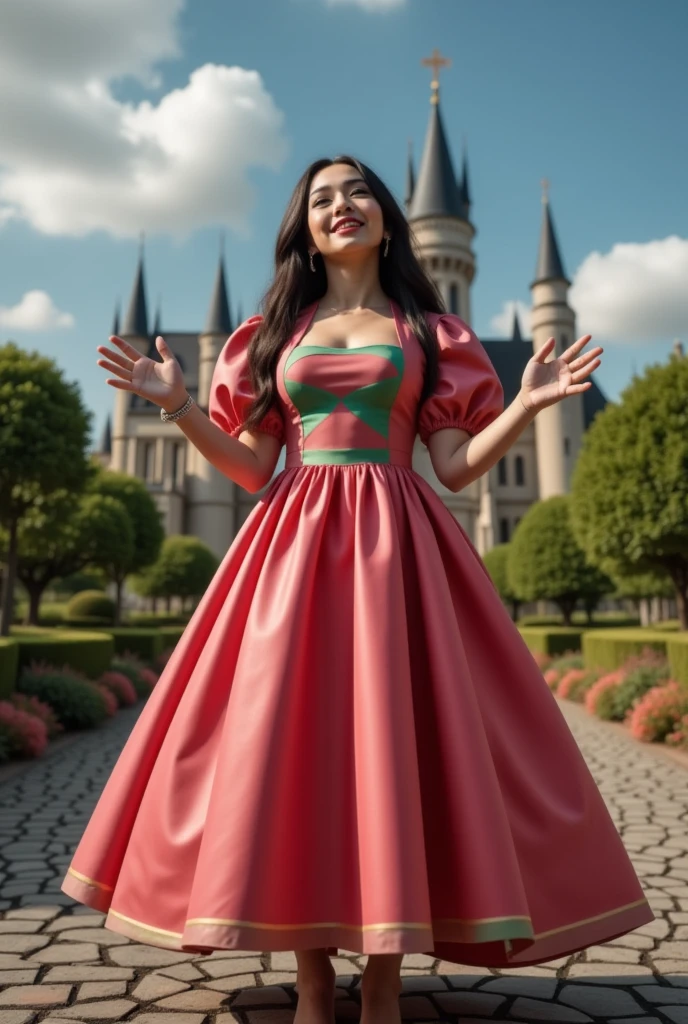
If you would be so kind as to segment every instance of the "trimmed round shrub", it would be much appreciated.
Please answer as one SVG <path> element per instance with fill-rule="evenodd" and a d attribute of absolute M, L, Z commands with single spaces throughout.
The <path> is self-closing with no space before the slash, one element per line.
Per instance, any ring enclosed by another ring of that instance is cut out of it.
<path fill-rule="evenodd" d="M 0 721 L 9 743 L 9 757 L 38 757 L 42 755 L 48 743 L 47 727 L 44 722 L 34 715 L 18 708 L 8 701 L 0 701 Z"/>
<path fill-rule="evenodd" d="M 151 689 L 150 685 L 142 678 L 141 672 L 145 665 L 133 655 L 129 654 L 126 658 L 122 657 L 117 657 L 112 659 L 110 665 L 109 670 L 123 674 L 131 681 L 138 698 L 144 698 L 150 695 Z"/>
<path fill-rule="evenodd" d="M 76 593 L 67 603 L 64 614 L 65 619 L 97 619 L 114 623 L 116 607 L 113 599 L 101 591 L 95 590 L 86 590 Z"/>
<path fill-rule="evenodd" d="M 604 674 L 592 684 L 585 694 L 584 705 L 587 711 L 604 720 L 611 720 L 614 708 L 614 693 L 626 675 L 623 669 L 617 669 L 616 671 Z"/>
<path fill-rule="evenodd" d="M 637 699 L 659 684 L 669 679 L 670 671 L 665 658 L 662 664 L 654 665 L 643 665 L 631 671 L 627 671 L 624 679 L 619 685 L 614 694 L 612 713 L 613 720 L 623 721 L 631 710 Z"/>
<path fill-rule="evenodd" d="M 101 676 L 98 682 L 105 687 L 115 696 L 118 706 L 130 706 L 136 704 L 139 698 L 133 684 L 129 678 L 121 672 L 113 671 L 108 671 Z"/>
<path fill-rule="evenodd" d="M 107 707 L 105 698 L 94 683 L 75 674 L 48 667 L 41 669 L 35 667 L 23 669 L 18 678 L 16 688 L 18 692 L 37 697 L 52 707 L 60 723 L 68 730 L 74 730 L 94 728 L 101 724 L 107 716 Z"/>
<path fill-rule="evenodd" d="M 664 685 L 653 687 L 637 700 L 629 716 L 629 724 L 632 735 L 637 739 L 647 742 L 660 742 L 677 727 L 684 715 L 688 715 L 688 691 L 676 681 L 670 681 Z"/>
<path fill-rule="evenodd" d="M 688 750 L 688 714 L 684 714 L 674 728 L 674 730 L 665 737 L 665 743 L 670 746 L 679 749 Z"/>
<path fill-rule="evenodd" d="M 53 738 L 64 731 L 64 729 L 50 705 L 35 696 L 30 696 L 15 691 L 7 699 L 18 709 L 34 715 L 43 721 L 46 726 L 48 739 Z"/>
<path fill-rule="evenodd" d="M 98 680 L 94 685 L 101 695 L 105 704 L 106 714 L 109 718 L 116 714 L 119 707 L 118 699 L 111 689 Z"/>

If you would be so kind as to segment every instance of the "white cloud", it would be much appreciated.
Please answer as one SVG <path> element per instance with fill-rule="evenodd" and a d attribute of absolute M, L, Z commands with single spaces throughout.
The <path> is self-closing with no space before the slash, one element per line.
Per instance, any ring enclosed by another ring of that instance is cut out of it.
<path fill-rule="evenodd" d="M 74 327 L 75 320 L 72 314 L 60 311 L 46 292 L 39 290 L 32 290 L 25 293 L 20 302 L 13 307 L 0 307 L 0 327 L 15 330 L 40 331 L 58 328 Z"/>
<path fill-rule="evenodd" d="M 581 332 L 591 333 L 596 341 L 625 342 L 670 341 L 677 337 L 688 340 L 688 240 L 675 235 L 664 239 L 641 243 L 618 243 L 607 253 L 594 252 L 588 255 L 578 268 L 569 293 L 570 303 L 575 310 Z"/>
<path fill-rule="evenodd" d="M 367 11 L 376 12 L 397 9 L 405 6 L 407 0 L 326 0 L 328 6 L 333 6 L 347 4 L 352 4 L 360 7 Z"/>
<path fill-rule="evenodd" d="M 677 338 L 688 340 L 688 240 L 674 235 L 664 239 L 641 243 L 618 243 L 607 253 L 591 252 L 576 270 L 568 296 L 569 303 L 574 310 L 579 334 L 590 333 L 596 342 L 641 343 L 671 341 Z M 522 333 L 530 337 L 531 309 L 521 302 L 508 301 L 503 304 L 502 311 L 491 319 L 489 327 L 504 337 L 511 337 L 514 306 L 518 309 Z"/>
<path fill-rule="evenodd" d="M 490 328 L 500 335 L 506 338 L 512 338 L 514 311 L 516 310 L 518 314 L 521 332 L 522 336 L 526 338 L 530 337 L 531 331 L 531 309 L 519 300 L 509 300 L 504 302 L 500 313 L 490 319 Z"/>
<path fill-rule="evenodd" d="M 250 167 L 261 166 L 277 172 L 288 154 L 282 114 L 256 71 L 207 63 L 190 74 L 188 82 L 153 102 L 125 103 L 114 97 L 111 84 L 131 75 L 146 88 L 160 87 L 159 61 L 181 56 L 176 21 L 185 0 L 48 0 L 4 0 L 0 41 L 0 223 L 21 218 L 45 234 L 80 237 L 99 229 L 118 237 L 137 237 L 140 231 L 169 233 L 179 237 L 207 224 L 224 224 L 247 235 L 256 194 L 249 178 Z"/>

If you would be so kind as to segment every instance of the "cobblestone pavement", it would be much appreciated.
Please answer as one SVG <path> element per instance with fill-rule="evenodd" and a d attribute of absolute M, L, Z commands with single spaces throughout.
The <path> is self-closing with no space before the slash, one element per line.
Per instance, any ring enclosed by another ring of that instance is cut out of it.
<path fill-rule="evenodd" d="M 58 888 L 102 786 L 141 708 L 122 710 L 99 731 L 86 734 L 26 767 L 0 785 L 0 1024 L 35 1024 L 41 1022 L 137 1020 L 137 1024 L 154 1024 L 163 1016 L 177 1024 L 291 1024 L 296 1003 L 294 954 L 216 951 L 209 955 L 180 953 L 141 944 L 101 927 L 105 915 L 78 904 Z M 688 770 L 590 717 L 578 705 L 560 704 L 620 830 L 658 919 L 614 942 L 535 967 L 499 970 L 462 967 L 418 954 L 404 956 L 402 1008 L 404 1023 L 426 1021 L 479 1024 L 489 1019 L 513 1022 L 604 1022 L 608 1024 L 688 1024 Z M 346 953 L 332 960 L 338 976 L 337 1023 L 360 1018 L 360 975 L 367 957 Z"/>

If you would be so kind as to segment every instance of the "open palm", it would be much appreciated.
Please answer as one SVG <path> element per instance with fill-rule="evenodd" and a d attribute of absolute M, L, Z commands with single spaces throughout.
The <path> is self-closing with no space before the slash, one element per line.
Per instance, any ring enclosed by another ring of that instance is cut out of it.
<path fill-rule="evenodd" d="M 161 406 L 167 403 L 175 396 L 185 396 L 185 387 L 183 373 L 178 362 L 162 337 L 156 337 L 156 344 L 162 358 L 162 362 L 151 359 L 137 351 L 131 344 L 117 336 L 110 336 L 109 341 L 117 345 L 121 352 L 115 351 L 104 346 L 97 346 L 97 351 L 110 358 L 97 360 L 97 364 L 116 374 L 119 379 L 107 379 L 106 383 L 114 387 L 133 392 Z"/>
<path fill-rule="evenodd" d="M 604 351 L 599 345 L 583 355 L 577 356 L 592 336 L 588 334 L 578 339 L 560 356 L 545 362 L 556 340 L 552 337 L 529 359 L 523 374 L 521 386 L 521 398 L 526 407 L 537 411 L 555 403 L 568 396 L 576 394 L 588 389 L 592 386 L 592 382 L 584 380 L 602 361 L 597 357 Z"/>

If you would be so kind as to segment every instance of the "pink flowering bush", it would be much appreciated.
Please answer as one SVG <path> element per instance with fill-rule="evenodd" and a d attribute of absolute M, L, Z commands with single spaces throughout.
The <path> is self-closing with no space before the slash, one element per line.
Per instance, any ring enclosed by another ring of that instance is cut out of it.
<path fill-rule="evenodd" d="M 6 749 L 10 757 L 38 757 L 42 755 L 48 743 L 48 732 L 46 724 L 35 715 L 16 707 L 9 700 L 0 700 L 0 729 L 4 736 Z"/>
<path fill-rule="evenodd" d="M 64 726 L 60 722 L 53 708 L 46 702 L 33 695 L 29 695 L 19 692 L 14 692 L 7 698 L 18 709 L 34 715 L 46 724 L 48 740 L 53 738 L 64 730 Z"/>
<path fill-rule="evenodd" d="M 588 670 L 576 668 L 571 668 L 562 675 L 556 690 L 556 695 L 561 698 L 570 698 L 571 693 L 575 685 L 585 679 L 587 679 L 590 674 Z"/>
<path fill-rule="evenodd" d="M 101 682 L 98 681 L 92 684 L 96 690 L 100 693 L 103 699 L 107 718 L 115 715 L 119 707 L 118 700 L 116 696 L 109 687 Z"/>
<path fill-rule="evenodd" d="M 539 668 L 543 671 L 550 666 L 553 659 L 551 655 L 545 652 L 535 651 L 531 651 L 532 656 Z"/>
<path fill-rule="evenodd" d="M 665 743 L 674 748 L 688 751 L 688 713 L 682 716 L 672 731 L 665 738 Z"/>
<path fill-rule="evenodd" d="M 663 685 L 654 687 L 638 698 L 629 712 L 627 718 L 631 733 L 635 738 L 645 742 L 663 741 L 679 723 L 684 715 L 688 715 L 688 691 L 677 682 L 671 680 Z"/>
<path fill-rule="evenodd" d="M 107 689 L 113 693 L 116 699 L 118 706 L 130 706 L 138 702 L 138 696 L 134 687 L 130 679 L 122 673 L 117 671 L 106 671 L 99 679 L 99 683 L 103 684 Z"/>
<path fill-rule="evenodd" d="M 544 678 L 551 691 L 556 692 L 557 690 L 562 673 L 560 669 L 556 668 L 550 668 L 544 671 Z"/>
<path fill-rule="evenodd" d="M 588 690 L 585 695 L 584 706 L 589 713 L 604 719 L 611 718 L 614 706 L 613 701 L 614 692 L 623 680 L 626 674 L 623 668 L 602 675 Z"/>
<path fill-rule="evenodd" d="M 145 683 L 149 685 L 152 690 L 160 677 L 152 668 L 145 667 L 140 670 L 140 677 Z"/>

